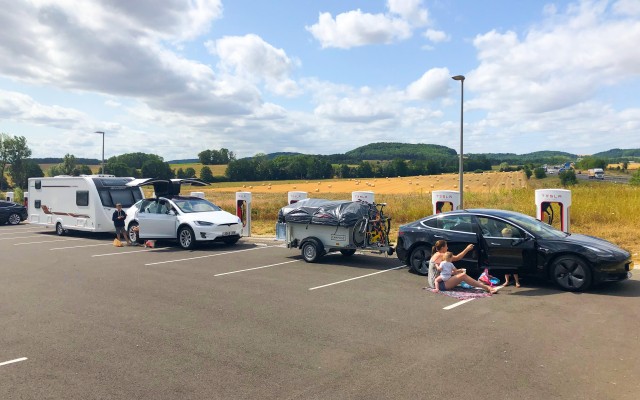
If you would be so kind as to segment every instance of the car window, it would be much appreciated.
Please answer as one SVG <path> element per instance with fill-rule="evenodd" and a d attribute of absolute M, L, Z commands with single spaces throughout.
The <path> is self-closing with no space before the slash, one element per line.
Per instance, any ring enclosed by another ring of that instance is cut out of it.
<path fill-rule="evenodd" d="M 524 238 L 524 233 L 521 229 L 507 222 L 497 219 L 483 216 L 479 216 L 477 219 L 483 235 L 485 237 L 493 237 L 498 238 L 503 237 Z"/>
<path fill-rule="evenodd" d="M 0 207 L 8 207 L 9 205 L 9 203 L 2 201 L 0 201 Z"/>
<path fill-rule="evenodd" d="M 183 198 L 179 199 L 174 198 L 173 201 L 180 210 L 185 213 L 204 212 L 221 211 L 221 208 L 214 204 L 206 200 L 202 199 L 192 199 L 194 198 L 187 199 Z"/>
<path fill-rule="evenodd" d="M 440 229 L 462 232 L 474 233 L 472 216 L 466 215 L 454 214 L 456 215 L 440 215 L 430 219 L 423 221 L 423 224 L 429 227 Z"/>

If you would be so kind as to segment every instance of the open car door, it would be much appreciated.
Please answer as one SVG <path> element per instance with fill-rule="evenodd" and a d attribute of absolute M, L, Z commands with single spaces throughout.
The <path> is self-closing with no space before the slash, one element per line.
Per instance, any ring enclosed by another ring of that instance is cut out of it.
<path fill-rule="evenodd" d="M 184 179 L 167 179 L 145 178 L 140 179 L 135 179 L 125 185 L 135 187 L 142 186 L 153 185 L 154 191 L 156 197 L 168 197 L 175 196 L 180 194 L 181 186 L 183 184 L 189 184 L 193 186 L 205 186 L 210 184 L 194 178 Z"/>

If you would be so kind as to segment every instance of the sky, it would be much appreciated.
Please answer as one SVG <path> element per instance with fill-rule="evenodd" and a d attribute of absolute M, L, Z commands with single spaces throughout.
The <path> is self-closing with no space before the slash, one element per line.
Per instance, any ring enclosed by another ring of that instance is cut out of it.
<path fill-rule="evenodd" d="M 547 2 L 536 0 L 335 0 L 316 1 L 288 0 L 265 1 L 247 0 L 0 0 L 0 132 L 26 137 L 34 157 L 101 157 L 102 135 L 93 132 L 105 131 L 105 157 L 132 152 L 156 153 L 166 160 L 196 158 L 201 150 L 227 148 L 240 157 L 273 152 L 301 152 L 307 154 L 339 154 L 373 142 L 427 143 L 460 149 L 461 100 L 464 93 L 463 110 L 464 153 L 527 153 L 547 149 L 585 155 L 616 148 L 640 148 L 640 0 L 580 0 Z M 451 77 L 465 75 L 464 85 Z"/>

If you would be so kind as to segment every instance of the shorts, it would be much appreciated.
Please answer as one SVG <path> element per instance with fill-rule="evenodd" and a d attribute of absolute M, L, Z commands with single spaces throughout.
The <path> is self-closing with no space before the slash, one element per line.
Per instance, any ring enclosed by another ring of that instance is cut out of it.
<path fill-rule="evenodd" d="M 441 291 L 447 291 L 446 286 L 444 281 L 439 281 L 438 284 L 438 290 Z"/>
<path fill-rule="evenodd" d="M 115 227 L 116 235 L 119 235 L 121 233 L 126 233 L 125 228 L 124 226 L 117 226 L 119 227 Z"/>

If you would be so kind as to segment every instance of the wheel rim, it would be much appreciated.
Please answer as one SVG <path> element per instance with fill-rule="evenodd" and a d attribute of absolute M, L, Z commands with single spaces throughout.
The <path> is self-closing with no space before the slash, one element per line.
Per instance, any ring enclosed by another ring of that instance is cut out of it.
<path fill-rule="evenodd" d="M 11 225 L 15 225 L 19 224 L 21 220 L 20 221 L 20 216 L 17 214 L 13 214 L 9 216 L 9 222 Z"/>
<path fill-rule="evenodd" d="M 559 261 L 556 265 L 554 273 L 555 279 L 561 286 L 567 289 L 579 289 L 584 285 L 587 278 L 587 274 L 585 270 L 586 266 L 578 260 L 570 259 L 565 259 Z"/>
<path fill-rule="evenodd" d="M 416 271 L 422 274 L 428 274 L 428 260 L 427 262 L 429 256 L 426 247 L 422 246 L 414 250 L 411 255 L 410 263 L 412 268 Z"/>
<path fill-rule="evenodd" d="M 311 244 L 307 244 L 304 248 L 304 253 L 305 259 L 312 260 L 314 259 L 316 255 L 316 251 L 315 246 Z"/>
<path fill-rule="evenodd" d="M 192 238 L 191 232 L 187 229 L 183 229 L 180 233 L 180 242 L 183 247 L 189 247 L 191 244 L 193 239 Z"/>
<path fill-rule="evenodd" d="M 59 222 L 56 226 L 56 230 L 59 235 L 60 235 L 64 233 L 64 231 L 61 224 Z"/>
<path fill-rule="evenodd" d="M 129 230 L 129 237 L 132 242 L 136 242 L 138 238 L 136 233 L 133 229 L 133 228 L 138 225 L 133 225 Z"/>

